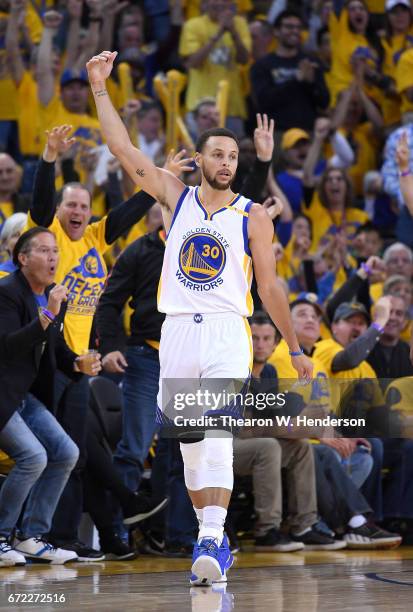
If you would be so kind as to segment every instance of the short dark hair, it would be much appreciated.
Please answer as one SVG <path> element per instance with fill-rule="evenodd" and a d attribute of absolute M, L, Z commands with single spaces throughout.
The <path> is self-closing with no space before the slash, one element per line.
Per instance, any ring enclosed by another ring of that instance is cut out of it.
<path fill-rule="evenodd" d="M 381 236 L 381 231 L 379 227 L 372 222 L 371 221 L 367 221 L 367 222 L 357 228 L 355 234 L 357 236 L 364 232 L 369 233 L 375 232 Z"/>
<path fill-rule="evenodd" d="M 81 183 L 79 182 L 73 181 L 71 182 L 65 183 L 63 187 L 56 193 L 55 200 L 55 206 L 59 206 L 63 200 L 64 194 L 67 188 L 78 188 L 83 189 L 83 190 L 88 192 L 90 199 L 90 208 L 92 205 L 92 195 L 87 187 Z"/>
<path fill-rule="evenodd" d="M 13 250 L 12 258 L 14 265 L 20 269 L 21 265 L 18 257 L 20 253 L 28 253 L 31 248 L 31 244 L 34 238 L 40 234 L 46 233 L 50 234 L 54 236 L 53 232 L 47 228 L 41 226 L 37 226 L 32 228 L 21 234 L 16 243 Z"/>
<path fill-rule="evenodd" d="M 282 25 L 283 20 L 292 17 L 296 18 L 300 20 L 301 24 L 303 24 L 303 20 L 301 15 L 296 11 L 289 9 L 285 9 L 287 10 L 282 11 L 275 19 L 273 24 L 275 29 L 279 29 Z"/>
<path fill-rule="evenodd" d="M 212 128 L 204 131 L 199 137 L 196 144 L 196 152 L 202 153 L 201 152 L 209 138 L 217 136 L 226 137 L 233 139 L 239 148 L 239 142 L 237 137 L 234 132 L 226 128 L 216 127 L 217 128 Z"/>
<path fill-rule="evenodd" d="M 276 341 L 280 339 L 281 335 L 278 329 L 268 314 L 264 311 L 255 311 L 253 315 L 249 318 L 249 322 L 250 326 L 255 325 L 264 325 L 268 324 L 272 326 L 274 330 L 275 334 L 275 339 Z"/>
<path fill-rule="evenodd" d="M 159 112 L 162 117 L 163 117 L 163 109 L 161 105 L 155 100 L 149 100 L 143 102 L 140 109 L 137 112 L 137 118 L 140 119 L 144 118 L 150 111 L 155 110 Z"/>

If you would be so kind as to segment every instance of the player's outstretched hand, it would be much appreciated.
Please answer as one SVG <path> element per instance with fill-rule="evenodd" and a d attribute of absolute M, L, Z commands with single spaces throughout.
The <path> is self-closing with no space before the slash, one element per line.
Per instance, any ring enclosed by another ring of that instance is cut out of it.
<path fill-rule="evenodd" d="M 308 383 L 312 379 L 313 373 L 313 363 L 306 355 L 302 354 L 298 356 L 291 357 L 291 361 L 293 366 L 296 370 L 300 379 L 304 382 Z"/>
<path fill-rule="evenodd" d="M 193 165 L 190 163 L 193 162 L 193 158 L 189 157 L 188 158 L 184 157 L 187 151 L 184 149 L 177 153 L 172 149 L 169 153 L 164 164 L 164 168 L 179 178 L 183 172 L 190 172 L 194 170 Z"/>
<path fill-rule="evenodd" d="M 94 56 L 87 62 L 86 66 L 89 78 L 91 84 L 104 81 L 108 78 L 111 73 L 113 67 L 113 63 L 118 53 L 117 52 L 103 51 L 98 55 Z"/>

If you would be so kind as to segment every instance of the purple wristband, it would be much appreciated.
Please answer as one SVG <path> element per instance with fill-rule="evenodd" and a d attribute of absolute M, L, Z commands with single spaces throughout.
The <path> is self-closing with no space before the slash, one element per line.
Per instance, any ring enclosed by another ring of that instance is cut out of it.
<path fill-rule="evenodd" d="M 378 333 L 383 333 L 384 329 L 384 328 L 377 323 L 375 322 L 373 322 L 372 325 L 372 327 L 376 329 L 376 330 L 380 332 Z"/>
<path fill-rule="evenodd" d="M 303 349 L 298 350 L 300 351 L 289 351 L 289 355 L 293 357 L 295 357 L 299 356 L 303 354 Z"/>
<path fill-rule="evenodd" d="M 52 322 L 54 321 L 55 317 L 55 315 L 45 308 L 41 308 L 43 309 L 41 311 L 44 316 Z"/>
<path fill-rule="evenodd" d="M 402 171 L 399 172 L 399 177 L 405 177 L 411 175 L 411 172 L 409 168 L 408 170 Z"/>
<path fill-rule="evenodd" d="M 372 270 L 370 266 L 367 263 L 363 262 L 360 267 L 369 277 L 372 273 Z"/>

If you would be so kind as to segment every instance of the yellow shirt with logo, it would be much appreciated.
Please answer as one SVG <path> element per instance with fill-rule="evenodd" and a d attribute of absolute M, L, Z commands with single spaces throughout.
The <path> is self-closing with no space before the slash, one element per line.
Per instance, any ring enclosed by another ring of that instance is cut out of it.
<path fill-rule="evenodd" d="M 298 381 L 298 376 L 297 372 L 292 365 L 288 346 L 283 338 L 277 346 L 268 361 L 276 369 L 279 381 L 280 391 L 293 391 L 301 396 L 306 405 L 312 405 L 324 408 L 327 414 L 330 410 L 331 396 L 327 372 L 321 361 L 314 357 L 310 357 L 314 367 L 312 382 L 306 385 L 297 384 L 293 381 Z"/>
<path fill-rule="evenodd" d="M 105 240 L 106 217 L 99 221 L 88 225 L 82 238 L 77 241 L 72 241 L 65 232 L 56 216 L 49 228 L 55 235 L 59 249 L 59 261 L 55 279 L 56 283 L 62 284 L 69 289 L 67 312 L 65 316 L 65 328 L 64 333 L 67 344 L 75 353 L 79 354 L 88 349 L 93 318 L 100 296 L 103 291 L 107 274 L 107 269 L 103 254 L 109 247 Z M 29 213 L 29 228 L 35 225 Z"/>
<path fill-rule="evenodd" d="M 329 379 L 333 379 L 332 386 L 332 399 L 333 409 L 336 409 L 344 395 L 349 389 L 349 385 L 356 380 L 363 380 L 362 391 L 363 391 L 361 399 L 369 406 L 377 406 L 383 404 L 383 398 L 376 374 L 372 367 L 366 361 L 362 361 L 358 366 L 352 369 L 335 372 L 332 371 L 332 364 L 335 356 L 345 349 L 335 340 L 332 338 L 319 341 L 315 346 L 313 357 L 319 360 L 323 365 L 327 373 Z"/>
<path fill-rule="evenodd" d="M 189 73 L 186 100 L 187 109 L 192 111 L 200 99 L 209 96 L 216 97 L 218 82 L 223 79 L 229 81 L 228 116 L 246 117 L 246 107 L 245 100 L 242 94 L 242 79 L 238 64 L 236 62 L 236 50 L 234 42 L 230 33 L 226 32 L 213 47 L 208 57 L 199 68 L 190 68 Z M 206 45 L 211 38 L 218 32 L 219 24 L 210 20 L 206 14 L 189 20 L 184 24 L 180 42 L 179 53 L 184 57 L 191 55 Z M 242 17 L 236 16 L 233 21 L 244 46 L 251 51 L 251 40 L 247 21 Z"/>

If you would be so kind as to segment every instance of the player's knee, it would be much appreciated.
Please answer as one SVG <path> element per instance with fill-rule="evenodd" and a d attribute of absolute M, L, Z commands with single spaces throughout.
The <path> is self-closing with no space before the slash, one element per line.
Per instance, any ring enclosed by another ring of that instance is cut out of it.
<path fill-rule="evenodd" d="M 189 470 L 199 470 L 201 466 L 205 461 L 205 439 L 197 442 L 191 443 L 180 443 L 180 448 L 185 468 Z"/>
<path fill-rule="evenodd" d="M 228 469 L 232 470 L 233 462 L 233 443 L 232 438 L 212 438 L 212 437 L 205 440 L 206 444 L 205 448 L 206 454 L 206 462 L 209 469 L 213 470 Z"/>

